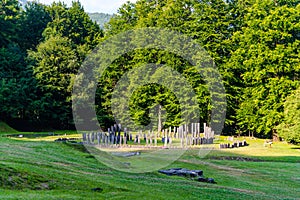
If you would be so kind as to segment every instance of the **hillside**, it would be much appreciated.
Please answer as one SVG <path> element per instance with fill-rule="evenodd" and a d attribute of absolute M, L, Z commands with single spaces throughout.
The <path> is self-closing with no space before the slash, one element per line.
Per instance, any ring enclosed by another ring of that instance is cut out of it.
<path fill-rule="evenodd" d="M 16 130 L 12 128 L 4 122 L 0 121 L 0 133 L 13 133 L 18 132 Z"/>
<path fill-rule="evenodd" d="M 135 174 L 121 172 L 109 168 L 98 161 L 86 151 L 84 147 L 78 144 L 68 144 L 45 141 L 18 141 L 0 137 L 0 184 L 0 199 L 142 199 L 179 199 L 287 199 L 296 199 L 300 196 L 299 169 L 299 150 L 297 146 L 291 146 L 284 143 L 274 143 L 273 148 L 263 148 L 263 140 L 248 140 L 251 146 L 233 150 L 212 151 L 206 158 L 199 158 L 197 151 L 188 151 L 178 160 L 166 168 L 178 168 L 199 169 L 203 170 L 205 176 L 214 178 L 218 184 L 211 184 L 194 181 L 187 178 L 167 176 L 158 173 L 158 172 Z"/>
<path fill-rule="evenodd" d="M 97 22 L 101 28 L 104 28 L 104 25 L 111 19 L 113 15 L 102 13 L 88 13 L 88 14 L 92 20 Z"/>

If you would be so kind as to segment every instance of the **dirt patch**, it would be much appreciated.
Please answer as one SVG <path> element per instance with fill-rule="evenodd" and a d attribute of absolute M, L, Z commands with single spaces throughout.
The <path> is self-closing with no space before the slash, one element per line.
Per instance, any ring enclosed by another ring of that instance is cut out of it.
<path fill-rule="evenodd" d="M 292 178 L 292 180 L 299 181 L 300 183 L 300 177 L 298 178 Z"/>
<path fill-rule="evenodd" d="M 53 164 L 60 166 L 67 167 L 72 166 L 70 164 L 58 162 L 53 162 Z"/>
<path fill-rule="evenodd" d="M 243 189 L 237 188 L 223 187 L 224 189 L 231 190 L 241 193 L 249 194 L 253 194 L 258 195 L 265 196 L 266 194 L 262 192 L 258 191 Z"/>

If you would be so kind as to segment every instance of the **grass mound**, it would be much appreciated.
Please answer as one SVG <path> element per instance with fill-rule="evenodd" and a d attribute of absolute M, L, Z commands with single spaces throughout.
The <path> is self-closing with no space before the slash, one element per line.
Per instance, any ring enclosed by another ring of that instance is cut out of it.
<path fill-rule="evenodd" d="M 211 184 L 194 181 L 183 177 L 172 177 L 161 174 L 156 171 L 149 173 L 128 173 L 112 169 L 104 165 L 87 152 L 83 145 L 75 144 L 67 144 L 48 141 L 24 141 L 0 137 L 0 199 L 99 199 L 218 199 L 235 199 L 239 200 L 256 199 L 299 199 L 300 193 L 300 153 L 298 146 L 294 146 L 283 143 L 274 143 L 273 148 L 263 147 L 263 140 L 249 140 L 250 146 L 236 149 L 220 150 L 211 151 L 205 158 L 199 157 L 199 150 L 193 149 L 187 151 L 181 158 L 163 169 L 180 168 L 203 170 L 206 177 L 214 178 L 218 184 Z M 129 157 L 127 162 L 132 162 Z"/>
<path fill-rule="evenodd" d="M 17 131 L 16 130 L 12 128 L 4 122 L 0 121 L 0 133 L 17 133 Z"/>
<path fill-rule="evenodd" d="M 0 187 L 3 188 L 13 190 L 25 190 L 23 189 L 37 190 L 52 189 L 52 186 L 46 178 L 38 174 L 35 174 L 31 172 L 30 173 L 15 169 L 2 164 L 0 164 L 0 172 L 1 170 L 0 177 Z"/>

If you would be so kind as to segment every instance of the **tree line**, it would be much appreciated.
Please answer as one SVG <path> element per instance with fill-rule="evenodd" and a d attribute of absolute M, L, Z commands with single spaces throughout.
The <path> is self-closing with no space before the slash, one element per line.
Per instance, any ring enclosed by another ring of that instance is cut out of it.
<path fill-rule="evenodd" d="M 26 3 L 25 8 L 20 7 L 19 2 L 14 0 L 1 0 L 0 11 L 0 68 L 1 86 L 0 91 L 1 109 L 1 120 L 8 121 L 21 120 L 57 129 L 69 129 L 74 128 L 71 97 L 73 81 L 82 63 L 88 54 L 102 41 L 124 31 L 147 27 L 161 27 L 180 32 L 194 39 L 210 54 L 223 78 L 223 83 L 226 89 L 227 109 L 224 134 L 247 134 L 263 138 L 281 137 L 289 142 L 300 143 L 299 103 L 300 35 L 300 9 L 299 0 L 230 0 L 226 1 L 220 0 L 140 0 L 135 3 L 125 3 L 105 26 L 104 31 L 92 21 L 79 2 L 75 0 L 70 8 L 62 3 L 54 3 L 48 6 L 35 2 Z M 196 93 L 201 122 L 209 122 L 212 105 L 209 91 L 204 80 L 187 61 L 174 54 L 153 48 L 151 49 L 139 49 L 121 56 L 108 67 L 98 84 L 96 96 L 96 113 L 101 126 L 108 127 L 114 123 L 111 105 L 111 100 L 113 89 L 118 81 L 127 71 L 144 63 L 151 63 L 167 65 L 175 69 L 186 77 Z M 167 88 L 155 84 L 143 86 L 130 97 L 131 116 L 138 124 L 149 124 L 151 110 L 158 104 L 162 105 L 166 112 L 165 126 L 178 126 L 180 122 L 180 106 L 173 93 Z"/>
<path fill-rule="evenodd" d="M 1 89 L 0 94 L 1 98 L 1 119 L 8 122 L 15 121 L 17 123 L 26 121 L 33 126 L 37 126 L 58 129 L 70 129 L 74 128 L 72 119 L 71 98 L 72 87 L 71 83 L 86 55 L 91 50 L 97 45 L 103 36 L 103 32 L 97 24 L 92 21 L 79 2 L 73 2 L 72 6 L 68 8 L 64 3 L 54 3 L 50 6 L 46 6 L 34 1 L 26 4 L 24 10 L 17 0 L 2 0 L 0 7 L 1 18 L 0 19 L 1 26 L 0 45 Z"/>

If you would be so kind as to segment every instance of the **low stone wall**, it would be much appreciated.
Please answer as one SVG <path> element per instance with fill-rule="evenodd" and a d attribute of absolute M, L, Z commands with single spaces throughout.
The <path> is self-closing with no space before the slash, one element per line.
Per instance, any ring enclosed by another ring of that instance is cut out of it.
<path fill-rule="evenodd" d="M 239 141 L 233 142 L 235 143 L 220 144 L 220 149 L 236 148 L 248 146 L 250 145 L 245 141 L 247 140 L 245 140 L 241 142 Z"/>

